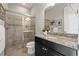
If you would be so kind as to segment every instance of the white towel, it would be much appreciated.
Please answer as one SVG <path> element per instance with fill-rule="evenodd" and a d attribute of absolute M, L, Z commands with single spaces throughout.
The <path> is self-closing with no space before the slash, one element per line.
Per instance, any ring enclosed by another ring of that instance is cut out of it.
<path fill-rule="evenodd" d="M 0 18 L 0 54 L 3 50 L 4 52 L 5 44 L 5 31 L 4 24 L 4 20 L 3 22 Z"/>

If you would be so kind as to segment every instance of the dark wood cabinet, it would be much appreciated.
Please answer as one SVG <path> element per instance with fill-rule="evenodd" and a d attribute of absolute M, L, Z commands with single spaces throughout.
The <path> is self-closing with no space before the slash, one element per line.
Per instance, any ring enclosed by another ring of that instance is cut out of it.
<path fill-rule="evenodd" d="M 46 50 L 44 49 L 47 49 L 40 40 L 42 39 L 35 37 L 35 55 L 37 56 L 41 56 L 46 55 Z"/>
<path fill-rule="evenodd" d="M 35 38 L 35 56 L 61 56 L 63 55 L 54 50 L 50 48 L 50 45 L 51 43 L 43 39 L 36 37 Z M 50 43 L 50 44 L 49 45 L 49 43 Z"/>
<path fill-rule="evenodd" d="M 38 37 L 35 37 L 35 55 L 38 56 L 77 56 L 77 50 L 69 47 L 67 47 L 63 45 L 62 45 L 52 42 L 49 41 Z"/>

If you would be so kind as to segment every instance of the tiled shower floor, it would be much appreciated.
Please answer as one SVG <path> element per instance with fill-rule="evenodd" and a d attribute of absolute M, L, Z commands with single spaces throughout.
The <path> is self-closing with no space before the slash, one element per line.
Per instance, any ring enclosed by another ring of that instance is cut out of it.
<path fill-rule="evenodd" d="M 18 48 L 14 46 L 12 47 L 7 47 L 5 51 L 5 56 L 27 56 L 27 48 L 23 48 L 23 47 Z"/>

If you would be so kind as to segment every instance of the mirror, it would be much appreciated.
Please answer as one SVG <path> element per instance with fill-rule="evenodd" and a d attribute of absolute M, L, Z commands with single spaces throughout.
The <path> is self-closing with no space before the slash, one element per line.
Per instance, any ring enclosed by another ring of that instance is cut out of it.
<path fill-rule="evenodd" d="M 78 11 L 77 7 L 76 8 L 73 6 L 77 6 L 76 5 L 77 4 L 73 4 L 69 3 L 71 4 L 65 3 L 57 3 L 53 6 L 48 6 L 50 7 L 46 8 L 45 13 L 45 28 L 49 28 L 51 33 L 64 33 L 73 34 L 77 34 L 78 32 L 78 16 L 76 14 L 78 14 Z M 77 12 L 77 13 L 76 13 L 76 12 Z"/>
<path fill-rule="evenodd" d="M 63 25 L 64 17 L 64 7 L 68 5 L 66 4 L 56 4 L 53 6 L 49 6 L 45 11 L 45 28 L 48 27 L 50 28 L 50 32 L 57 32 L 55 33 L 59 32 L 57 33 L 63 33 L 64 31 L 64 23 Z"/>

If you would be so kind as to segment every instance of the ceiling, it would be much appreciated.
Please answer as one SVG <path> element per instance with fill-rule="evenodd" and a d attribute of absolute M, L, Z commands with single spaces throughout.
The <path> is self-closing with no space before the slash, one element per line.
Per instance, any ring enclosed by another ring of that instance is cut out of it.
<path fill-rule="evenodd" d="M 63 8 L 67 6 L 69 4 L 67 3 L 57 3 L 53 6 L 48 6 L 50 7 L 46 8 L 46 11 L 49 11 L 50 9 L 59 8 Z"/>
<path fill-rule="evenodd" d="M 30 9 L 36 4 L 34 3 L 9 3 L 11 4 L 7 3 L 10 5 L 17 5 L 22 6 L 26 8 Z M 57 3 L 53 6 L 51 6 L 46 9 L 47 10 L 52 9 L 50 8 L 58 7 L 62 8 L 66 6 L 68 4 L 66 3 Z"/>
<path fill-rule="evenodd" d="M 26 7 L 30 9 L 36 4 L 34 3 L 26 3 L 25 6 Z"/>
<path fill-rule="evenodd" d="M 8 5 L 13 6 L 11 5 L 16 5 L 24 7 L 28 9 L 30 9 L 36 4 L 34 3 L 8 3 Z"/>
<path fill-rule="evenodd" d="M 34 3 L 17 3 L 17 4 L 26 8 L 30 9 L 36 4 Z"/>

